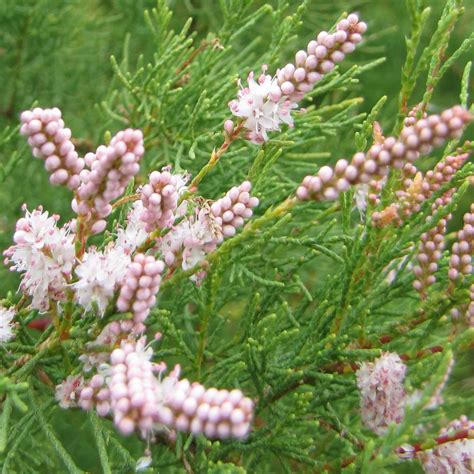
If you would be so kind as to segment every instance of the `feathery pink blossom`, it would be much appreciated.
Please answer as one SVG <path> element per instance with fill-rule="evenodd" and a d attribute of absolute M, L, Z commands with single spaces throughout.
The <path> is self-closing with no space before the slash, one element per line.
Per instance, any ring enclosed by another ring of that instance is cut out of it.
<path fill-rule="evenodd" d="M 103 253 L 94 248 L 87 251 L 84 255 L 81 262 L 76 266 L 75 270 L 78 280 L 71 286 L 74 290 L 76 302 L 88 312 L 93 308 L 93 304 L 97 305 L 100 314 L 103 315 L 106 309 L 108 303 L 113 296 L 115 291 L 125 278 L 127 268 L 130 263 L 130 256 L 120 247 L 109 247 Z"/>
<path fill-rule="evenodd" d="M 145 229 L 145 223 L 140 218 L 140 217 L 144 210 L 142 200 L 134 201 L 132 208 L 128 214 L 125 228 L 120 228 L 117 230 L 116 247 L 123 249 L 125 253 L 130 254 L 132 253 L 145 242 L 149 234 Z"/>
<path fill-rule="evenodd" d="M 280 124 L 284 123 L 291 127 L 293 126 L 293 119 L 290 113 L 292 109 L 297 105 L 287 98 L 282 97 L 282 93 L 276 79 L 262 73 L 255 82 L 253 71 L 247 77 L 248 87 L 242 87 L 238 94 L 238 100 L 234 100 L 229 103 L 230 111 L 236 116 L 245 120 L 244 127 L 249 131 L 247 137 L 253 144 L 260 144 L 268 140 L 268 131 L 273 131 L 280 130 Z"/>
<path fill-rule="evenodd" d="M 75 257 L 74 244 L 73 245 L 74 236 L 67 225 L 61 228 L 56 227 L 59 216 L 55 215 L 51 216 L 40 207 L 30 213 L 24 205 L 25 217 L 19 219 L 16 224 L 16 231 L 13 237 L 15 244 L 4 252 L 5 264 L 11 264 L 11 270 L 23 273 L 20 287 L 24 293 L 32 296 L 32 307 L 43 311 L 49 309 L 49 299 L 58 300 L 64 299 L 66 286 L 71 275 Z"/>
<path fill-rule="evenodd" d="M 200 208 L 196 208 L 190 216 L 184 219 L 164 236 L 158 240 L 158 247 L 161 251 L 166 264 L 170 267 L 180 265 L 185 270 L 192 268 L 199 263 L 204 260 L 205 256 L 216 249 L 218 243 L 223 240 L 221 225 L 207 206 L 204 206 Z"/>
<path fill-rule="evenodd" d="M 358 370 L 356 374 L 358 387 L 360 391 L 362 423 L 377 434 L 381 435 L 385 434 L 390 423 L 400 423 L 404 415 L 404 409 L 406 397 L 403 382 L 407 368 L 398 355 L 394 353 L 385 353 L 373 362 L 363 362 Z"/>
<path fill-rule="evenodd" d="M 474 439 L 464 438 L 457 440 L 439 444 L 432 449 L 417 452 L 416 456 L 420 461 L 424 470 L 428 474 L 469 474 L 474 472 Z M 452 435 L 462 430 L 474 430 L 474 422 L 463 416 L 458 420 L 454 420 L 446 428 L 441 429 L 440 436 Z"/>
<path fill-rule="evenodd" d="M 61 408 L 66 409 L 78 406 L 78 402 L 82 389 L 84 385 L 84 378 L 80 375 L 69 375 L 65 380 L 56 386 L 55 391 L 55 398 Z"/>

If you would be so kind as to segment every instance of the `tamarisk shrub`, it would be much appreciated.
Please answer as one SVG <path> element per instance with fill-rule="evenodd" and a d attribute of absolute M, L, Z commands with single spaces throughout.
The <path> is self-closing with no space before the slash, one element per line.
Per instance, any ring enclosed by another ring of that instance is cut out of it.
<path fill-rule="evenodd" d="M 196 5 L 196 19 L 175 33 L 182 7 L 176 1 L 176 17 L 163 0 L 138 23 L 140 2 L 109 4 L 100 37 L 115 45 L 130 27 L 121 57 L 111 59 L 116 81 L 102 72 L 102 62 L 81 64 L 92 52 L 76 55 L 79 86 L 61 93 L 68 79 L 48 73 L 59 56 L 68 56 L 53 32 L 50 15 L 69 21 L 94 3 L 71 1 L 66 9 L 60 2 L 38 3 L 27 9 L 11 4 L 11 14 L 21 19 L 13 72 L 17 86 L 5 93 L 7 129 L 0 134 L 1 155 L 9 158 L 0 167 L 0 201 L 8 211 L 0 221 L 0 240 L 5 266 L 0 275 L 0 462 L 4 472 L 332 472 L 473 472 L 472 351 L 474 344 L 472 245 L 473 236 L 471 110 L 468 93 L 471 63 L 462 64 L 472 39 L 458 42 L 463 1 L 430 2 L 431 10 L 414 1 L 393 3 L 400 16 L 399 43 L 406 34 L 406 59 L 395 89 L 385 69 L 398 63 L 399 48 L 388 47 L 394 19 L 380 2 L 350 14 L 335 11 L 338 2 L 220 2 L 212 17 Z M 43 65 L 51 95 L 27 93 L 28 57 Z M 463 71 L 458 88 L 437 87 L 448 70 Z M 28 185 L 13 188 L 20 168 Z M 50 178 L 36 172 L 39 163 L 31 155 L 43 161 Z M 97 90 L 90 81 L 91 65 L 97 73 Z M 83 97 L 90 91 L 97 107 Z M 28 203 L 19 210 L 17 196 Z M 362 2 L 346 1 L 357 9 Z M 42 24 L 52 28 L 45 36 Z"/>

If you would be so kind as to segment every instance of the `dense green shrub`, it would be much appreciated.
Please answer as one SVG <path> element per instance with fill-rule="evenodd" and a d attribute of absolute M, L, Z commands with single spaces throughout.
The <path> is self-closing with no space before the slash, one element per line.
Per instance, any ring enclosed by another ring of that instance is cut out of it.
<path fill-rule="evenodd" d="M 380 135 L 399 137 L 407 115 L 439 114 L 457 103 L 469 110 L 473 5 L 472 0 L 342 1 L 273 2 L 233 0 L 195 2 L 110 0 L 3 1 L 0 5 L 0 68 L 3 85 L 0 101 L 0 249 L 8 248 L 24 202 L 31 211 L 39 206 L 61 216 L 61 225 L 74 217 L 69 189 L 49 185 L 48 174 L 19 133 L 22 110 L 59 106 L 80 157 L 94 151 L 128 126 L 143 131 L 145 152 L 140 170 L 112 211 L 104 233 L 76 240 L 76 266 L 93 244 L 103 253 L 126 223 L 138 187 L 148 182 L 148 174 L 170 164 L 174 173 L 190 173 L 192 186 L 179 198 L 191 202 L 188 214 L 205 207 L 248 178 L 260 203 L 244 227 L 192 266 L 165 269 L 157 303 L 146 320 L 148 340 L 159 331 L 164 337 L 153 345 L 153 361 L 181 365 L 183 376 L 209 387 L 238 388 L 255 402 L 252 432 L 245 440 L 210 440 L 203 436 L 158 429 L 141 440 L 140 435 L 121 436 L 111 420 L 73 408 L 64 411 L 55 400 L 55 387 L 69 377 L 83 374 L 83 354 L 106 356 L 121 344 L 91 344 L 107 323 L 132 317 L 130 313 L 116 313 L 117 288 L 103 315 L 94 303 L 86 310 L 74 301 L 73 287 L 81 275 L 72 273 L 63 297 L 52 297 L 47 308 L 37 308 L 29 297 L 16 292 L 21 276 L 0 267 L 0 307 L 15 309 L 14 338 L 0 344 L 0 395 L 3 405 L 0 420 L 0 457 L 4 472 L 135 472 L 139 458 L 152 456 L 146 472 L 422 472 L 420 460 L 434 446 L 447 446 L 452 439 L 439 438 L 439 430 L 464 414 L 473 419 L 472 365 L 473 321 L 468 319 L 474 282 L 469 268 L 450 278 L 456 241 L 470 239 L 459 233 L 472 200 L 473 164 L 469 157 L 407 217 L 393 218 L 390 206 L 401 202 L 400 193 L 413 191 L 414 175 L 392 168 L 385 185 L 368 191 L 362 186 L 352 186 L 331 200 L 312 199 L 301 203 L 294 196 L 304 177 L 359 151 L 367 152 Z M 238 131 L 246 129 L 226 105 L 238 94 L 237 80 L 266 64 L 270 74 L 294 58 L 294 53 L 346 15 L 343 11 L 358 11 L 369 28 L 357 50 L 326 75 L 299 104 L 306 110 L 293 112 L 295 126 L 271 132 L 263 145 L 252 144 Z M 399 354 L 407 371 L 400 384 L 404 415 L 375 435 L 361 412 L 357 376 L 387 353 Z M 434 285 L 426 285 L 426 274 L 415 276 L 421 241 L 434 240 L 433 228 L 444 234 L 445 247 L 436 262 Z M 415 164 L 425 174 L 439 163 L 472 152 L 472 143 L 455 136 L 441 147 L 430 151 Z M 165 256 L 152 241 L 173 232 L 170 225 L 155 232 L 140 248 L 159 259 Z M 472 451 L 472 432 L 458 426 L 454 434 Z M 236 133 L 222 130 L 226 120 L 233 118 Z M 76 235 L 87 234 L 88 226 L 79 219 Z M 365 195 L 367 208 L 359 203 Z"/>

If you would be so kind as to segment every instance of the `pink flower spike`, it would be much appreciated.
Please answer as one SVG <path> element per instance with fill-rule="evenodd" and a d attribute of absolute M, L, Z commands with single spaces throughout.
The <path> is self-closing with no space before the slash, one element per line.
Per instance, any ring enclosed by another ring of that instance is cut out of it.
<path fill-rule="evenodd" d="M 48 109 L 36 108 L 32 111 L 26 111 L 22 113 L 20 117 L 22 124 L 20 131 L 22 134 L 28 137 L 28 142 L 33 149 L 34 156 L 45 161 L 45 168 L 52 173 L 50 177 L 50 183 L 54 185 L 63 185 L 68 187 L 69 189 L 74 190 L 79 186 L 80 182 L 79 174 L 84 168 L 84 159 L 79 157 L 71 140 L 71 131 L 64 127 L 64 122 L 61 118 L 61 112 L 58 108 Z"/>
<path fill-rule="evenodd" d="M 318 33 L 317 40 L 310 40 L 305 51 L 300 49 L 295 56 L 295 64 L 289 63 L 277 71 L 274 77 L 266 73 L 267 68 L 262 68 L 263 72 L 255 82 L 253 71 L 248 76 L 248 87 L 241 87 L 237 99 L 229 102 L 229 107 L 232 114 L 243 119 L 243 127 L 248 131 L 246 138 L 255 144 L 261 144 L 268 140 L 268 132 L 279 130 L 282 123 L 292 128 L 294 124 L 290 113 L 322 77 L 333 70 L 336 63 L 341 62 L 345 56 L 355 50 L 355 45 L 362 40 L 362 34 L 366 31 L 367 25 L 359 21 L 357 16 L 353 14 L 348 17 L 352 20 L 342 20 L 338 23 L 336 33 L 332 34 L 325 32 Z"/>
<path fill-rule="evenodd" d="M 337 183 L 339 179 L 344 178 L 352 185 L 365 184 L 373 180 L 380 181 L 388 174 L 390 167 L 399 168 L 415 160 L 421 155 L 431 152 L 432 146 L 441 146 L 446 140 L 460 136 L 465 126 L 471 121 L 472 117 L 468 111 L 460 106 L 455 106 L 439 115 L 434 115 L 418 121 L 411 117 L 406 121 L 399 138 L 391 137 L 384 138 L 383 142 L 373 144 L 366 154 L 359 152 L 354 155 L 350 164 L 344 171 L 336 169 L 330 177 L 330 168 L 325 166 L 319 171 L 323 175 L 318 175 L 322 182 L 322 186 L 309 187 L 310 180 L 305 177 L 297 192 L 298 199 L 335 200 L 345 185 L 337 191 Z M 446 171 L 446 177 L 441 177 L 441 181 L 452 176 L 452 171 L 449 167 Z M 460 166 L 465 158 L 464 155 L 460 155 L 459 162 L 454 166 Z M 422 142 L 421 137 L 427 141 Z M 306 187 L 306 192 L 302 189 Z"/>
<path fill-rule="evenodd" d="M 161 172 L 155 171 L 150 174 L 149 183 L 142 187 L 140 196 L 143 206 L 143 210 L 139 218 L 145 223 L 145 232 L 151 232 L 172 225 L 175 219 L 175 212 L 177 208 L 179 195 L 185 190 L 186 177 L 183 175 L 172 175 L 168 168 L 164 168 Z"/>
<path fill-rule="evenodd" d="M 250 196 L 251 184 L 249 181 L 245 181 L 238 187 L 234 187 L 222 198 L 214 202 L 211 207 L 211 211 L 215 218 L 217 224 L 222 226 L 224 236 L 229 237 L 235 235 L 236 229 L 242 226 L 244 222 L 244 218 L 250 218 L 253 214 L 253 210 L 259 203 L 258 198 Z"/>
<path fill-rule="evenodd" d="M 156 301 L 156 295 L 158 294 L 161 281 L 161 274 L 164 269 L 164 262 L 157 260 L 152 256 L 146 256 L 143 254 L 137 254 L 129 266 L 123 282 L 117 302 L 117 309 L 122 312 L 131 311 L 133 314 L 135 323 L 143 323 L 154 305 Z"/>
<path fill-rule="evenodd" d="M 89 226 L 93 234 L 102 232 L 105 228 L 105 218 L 109 216 L 112 211 L 111 202 L 121 196 L 129 182 L 139 172 L 139 162 L 144 153 L 143 140 L 143 133 L 139 130 L 127 129 L 117 133 L 112 139 L 108 146 L 99 146 L 95 153 L 89 153 L 84 157 L 89 169 L 85 169 L 80 173 L 81 184 L 77 191 L 76 201 L 73 206 Z M 97 221 L 101 223 L 94 226 Z"/>

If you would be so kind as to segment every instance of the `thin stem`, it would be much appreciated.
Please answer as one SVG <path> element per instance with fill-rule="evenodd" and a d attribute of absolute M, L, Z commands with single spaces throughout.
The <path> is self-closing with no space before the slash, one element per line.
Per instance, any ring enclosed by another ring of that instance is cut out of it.
<path fill-rule="evenodd" d="M 81 260 L 85 252 L 86 245 L 87 241 L 88 226 L 84 221 L 83 216 L 79 215 L 77 218 L 77 230 L 75 242 L 76 250 L 76 259 Z"/>
<path fill-rule="evenodd" d="M 401 455 L 411 453 L 413 454 L 419 452 L 432 449 L 437 446 L 456 441 L 466 439 L 474 439 L 474 430 L 470 429 L 464 429 L 459 431 L 452 435 L 445 434 L 435 438 L 426 442 L 421 442 L 410 445 L 410 449 L 402 447 L 398 448 L 397 452 Z"/>
<path fill-rule="evenodd" d="M 112 206 L 112 209 L 116 209 L 116 208 L 128 203 L 136 201 L 140 199 L 140 196 L 137 192 L 136 194 L 132 194 L 127 196 L 125 196 L 116 201 Z"/>
<path fill-rule="evenodd" d="M 59 342 L 55 334 L 46 340 L 38 347 L 38 352 L 33 356 L 29 355 L 25 355 L 17 360 L 15 365 L 9 369 L 6 373 L 6 375 L 10 375 L 14 373 L 17 380 L 24 376 L 28 375 L 34 368 L 39 361 L 54 348 Z"/>
<path fill-rule="evenodd" d="M 219 149 L 216 150 L 214 149 L 208 162 L 199 172 L 191 182 L 189 188 L 189 193 L 193 193 L 197 191 L 198 186 L 204 177 L 216 166 L 220 159 L 225 153 L 233 142 L 239 137 L 241 130 L 243 126 L 243 122 L 241 120 L 234 129 L 231 135 L 226 135 L 226 139 Z M 186 197 L 182 197 L 181 201 L 182 200 Z"/>
<path fill-rule="evenodd" d="M 176 71 L 176 75 L 178 75 L 191 64 L 198 55 L 210 46 L 216 49 L 224 49 L 218 38 L 214 38 L 213 40 L 209 41 L 203 40 L 198 48 L 191 52 L 188 58 L 178 67 Z"/>

